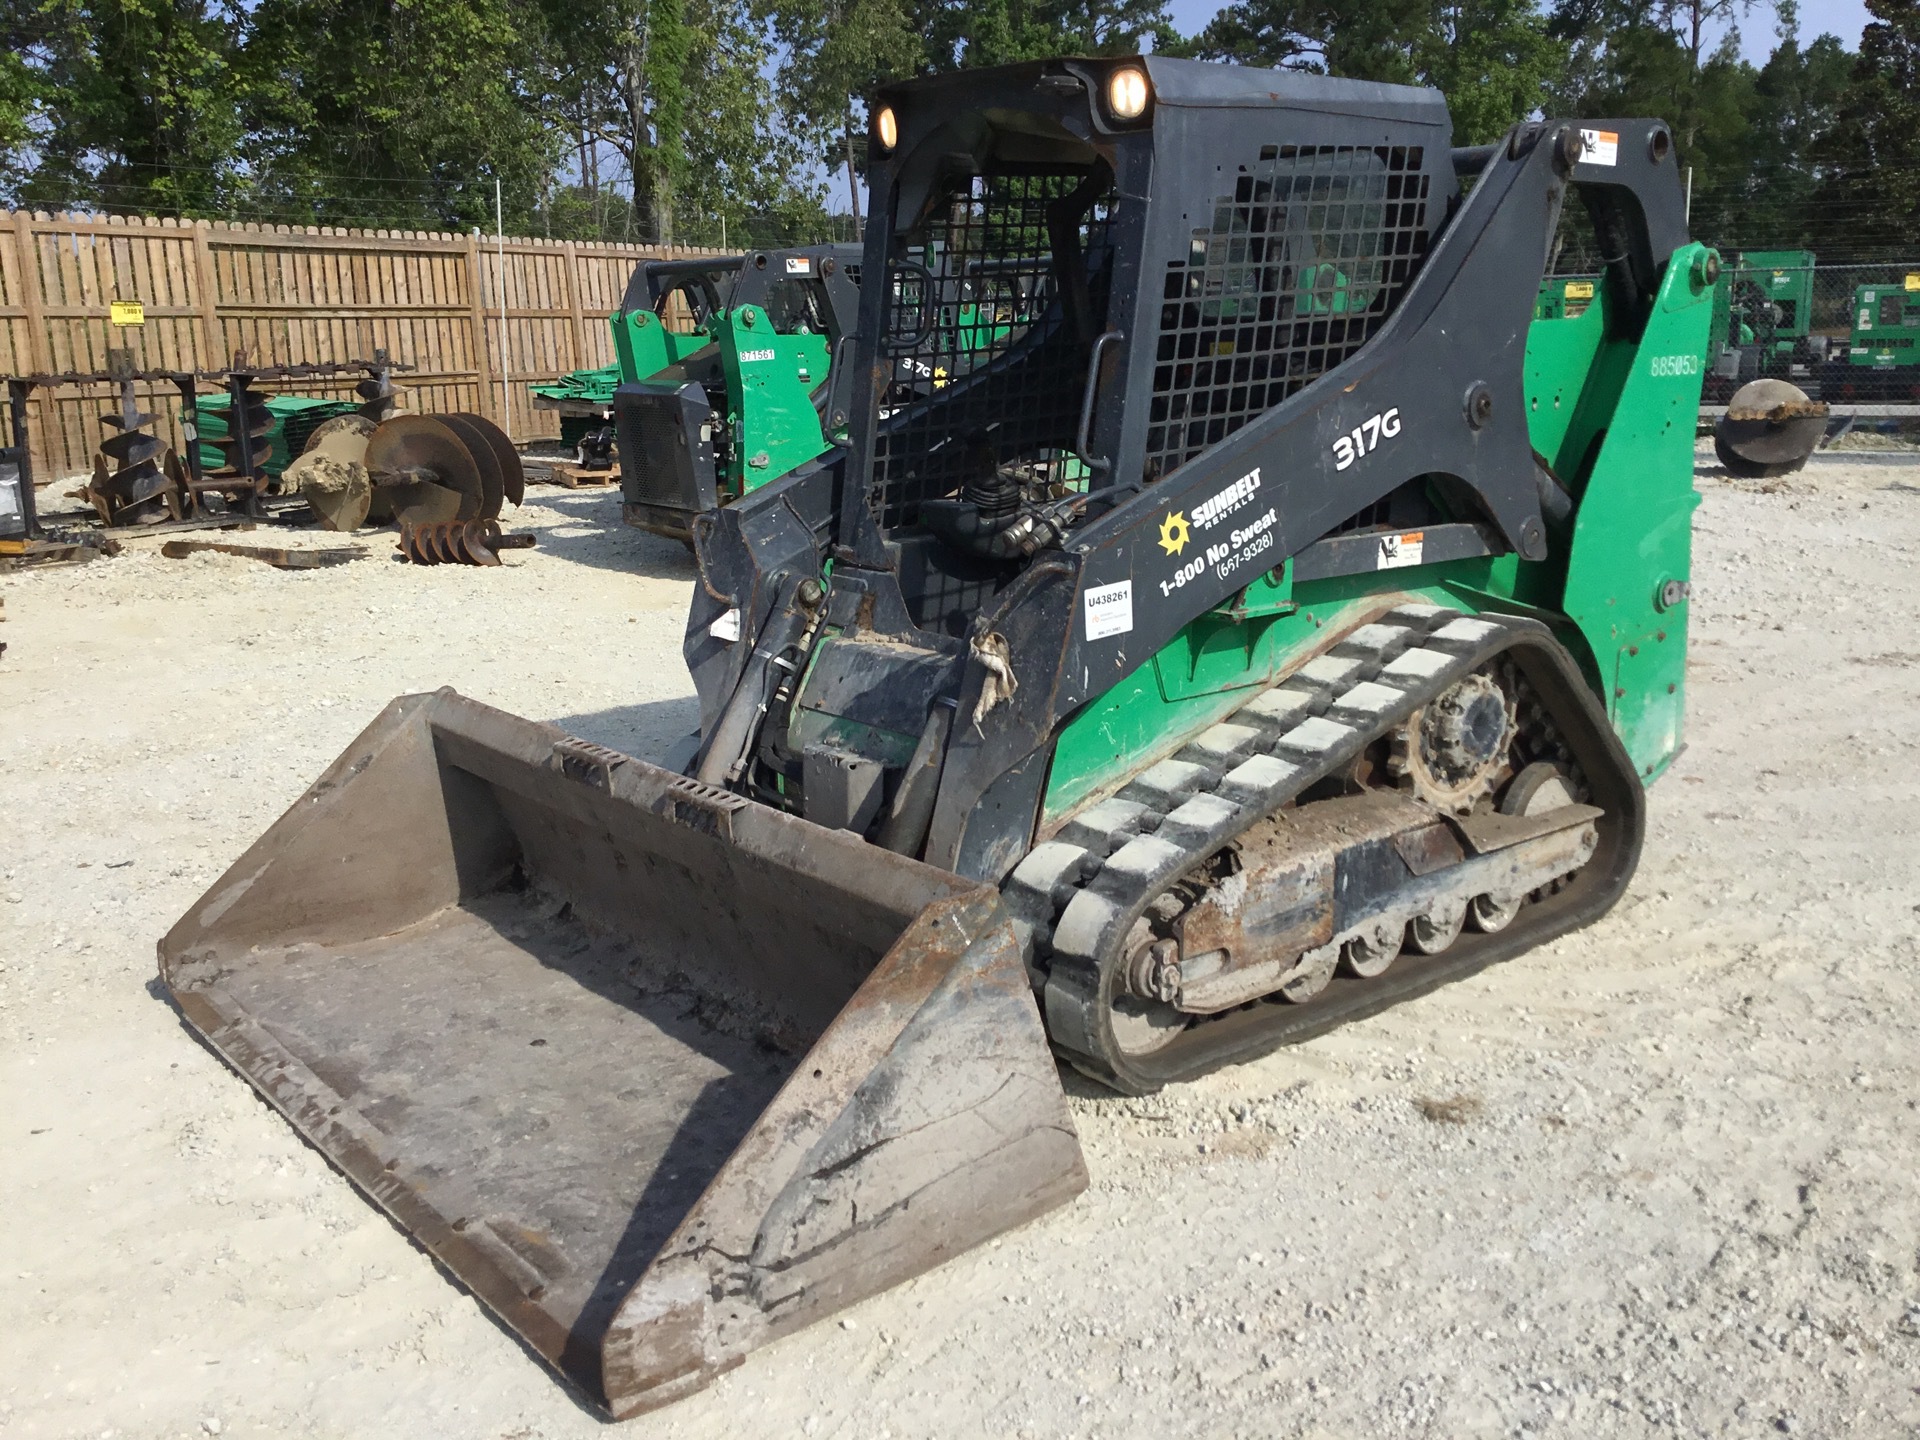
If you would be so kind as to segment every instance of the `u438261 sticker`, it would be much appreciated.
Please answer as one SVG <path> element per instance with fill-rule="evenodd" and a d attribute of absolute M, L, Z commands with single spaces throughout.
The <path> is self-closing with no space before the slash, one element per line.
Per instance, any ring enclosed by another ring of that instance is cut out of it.
<path fill-rule="evenodd" d="M 1132 587 L 1131 579 L 1085 590 L 1083 597 L 1086 637 L 1090 641 L 1130 632 L 1134 629 Z"/>

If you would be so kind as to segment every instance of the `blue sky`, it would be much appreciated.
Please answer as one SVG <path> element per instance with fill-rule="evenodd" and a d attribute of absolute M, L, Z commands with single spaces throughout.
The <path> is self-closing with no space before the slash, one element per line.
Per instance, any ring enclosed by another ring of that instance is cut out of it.
<path fill-rule="evenodd" d="M 1837 35 L 1848 50 L 1857 50 L 1861 33 L 1869 18 L 1862 0 L 1800 0 L 1800 31 L 1803 44 L 1824 32 Z M 1772 4 L 1756 4 L 1740 21 L 1743 54 L 1750 62 L 1763 64 L 1774 43 L 1775 16 Z M 1189 34 L 1204 26 L 1221 7 L 1221 0 L 1171 0 L 1171 13 L 1176 26 Z"/>

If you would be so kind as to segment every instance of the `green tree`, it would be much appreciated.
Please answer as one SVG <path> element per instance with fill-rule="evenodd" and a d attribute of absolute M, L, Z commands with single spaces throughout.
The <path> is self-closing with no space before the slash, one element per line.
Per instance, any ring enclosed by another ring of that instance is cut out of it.
<path fill-rule="evenodd" d="M 38 108 L 38 89 L 37 76 L 20 50 L 10 46 L 0 52 L 0 194 L 9 194 L 24 176 L 30 159 L 27 147 Z M 0 46 L 5 46 L 7 37 L 0 30 Z"/>
<path fill-rule="evenodd" d="M 4 26 L 18 39 L 0 70 L 0 143 L 12 154 L 13 198 L 22 204 L 193 214 L 218 204 L 237 182 L 237 147 L 243 133 L 239 92 L 227 68 L 237 17 L 222 6 L 202 0 L 15 0 L 17 8 Z"/>
<path fill-rule="evenodd" d="M 764 31 L 744 5 L 689 0 L 691 47 L 687 69 L 686 167 L 681 184 L 682 232 L 702 243 L 757 247 L 811 242 L 828 232 L 824 187 L 812 178 L 809 148 L 781 120 L 770 69 L 771 49 Z"/>
<path fill-rule="evenodd" d="M 857 170 L 861 147 L 860 99 L 884 82 L 916 72 L 923 55 L 922 34 L 903 0 L 767 0 L 765 14 L 776 42 L 786 54 L 778 74 L 789 125 L 820 140 L 837 134 L 853 209 L 859 214 Z"/>
<path fill-rule="evenodd" d="M 1572 44 L 1570 62 L 1562 80 L 1552 88 L 1549 109 L 1556 114 L 1574 116 L 1652 115 L 1667 120 L 1676 138 L 1680 164 L 1692 173 L 1696 192 L 1694 230 L 1713 239 L 1723 239 L 1719 216 L 1706 217 L 1719 196 L 1736 194 L 1752 162 L 1752 117 L 1759 107 L 1756 70 L 1740 58 L 1738 31 L 1730 28 L 1703 58 L 1692 49 L 1692 19 L 1675 26 L 1672 10 L 1646 0 L 1567 0 L 1552 14 L 1553 29 Z"/>
<path fill-rule="evenodd" d="M 1745 131 L 1735 152 L 1721 156 L 1717 184 L 1696 183 L 1694 229 L 1732 248 L 1784 248 L 1808 245 L 1817 221 L 1816 195 L 1820 184 L 1816 150 L 1833 125 L 1853 62 L 1836 37 L 1824 34 L 1802 49 L 1797 32 L 1797 14 L 1791 0 L 1782 0 L 1777 46 L 1754 78 Z"/>
<path fill-rule="evenodd" d="M 1447 94 L 1459 143 L 1477 143 L 1494 137 L 1541 105 L 1565 65 L 1567 46 L 1549 34 L 1544 20 L 1527 0 L 1240 0 L 1219 12 L 1191 47 L 1201 56 L 1372 80 L 1433 85 Z"/>
<path fill-rule="evenodd" d="M 769 76 L 771 41 L 747 0 L 545 0 L 547 90 L 570 155 L 574 183 L 554 188 L 546 221 L 555 234 L 623 232 L 630 239 L 713 244 L 754 233 L 749 217 L 760 217 L 760 230 L 801 227 L 811 239 L 826 226 L 818 187 L 806 178 L 802 146 L 782 130 Z M 601 165 L 603 149 L 618 157 L 617 173 Z"/>
<path fill-rule="evenodd" d="M 1823 258 L 1910 257 L 1920 228 L 1920 0 L 1866 0 L 1873 19 L 1866 27 L 1831 130 L 1817 149 L 1828 167 L 1816 212 Z"/>
<path fill-rule="evenodd" d="M 563 137 L 543 116 L 544 96 L 527 88 L 538 67 L 527 63 L 540 38 L 523 30 L 510 0 L 258 0 L 238 63 L 246 78 L 251 138 L 239 149 L 252 180 L 248 208 L 310 223 L 365 224 L 455 229 L 493 225 L 495 179 L 501 181 L 511 225 L 524 230 L 532 223 L 544 182 L 563 149 Z"/>
<path fill-rule="evenodd" d="M 924 38 L 922 68 L 932 72 L 1065 55 L 1106 55 L 1138 53 L 1150 36 L 1159 51 L 1177 45 L 1178 37 L 1169 20 L 1165 0 L 940 0 L 920 7 L 915 28 Z"/>

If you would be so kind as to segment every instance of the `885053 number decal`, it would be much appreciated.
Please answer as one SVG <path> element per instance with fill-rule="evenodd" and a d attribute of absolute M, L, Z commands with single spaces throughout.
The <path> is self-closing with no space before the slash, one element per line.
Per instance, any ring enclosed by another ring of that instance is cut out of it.
<path fill-rule="evenodd" d="M 1336 471 L 1344 471 L 1358 459 L 1377 449 L 1381 441 L 1397 437 L 1401 432 L 1401 415 L 1397 406 L 1369 417 L 1358 426 L 1334 442 L 1333 451 Z"/>

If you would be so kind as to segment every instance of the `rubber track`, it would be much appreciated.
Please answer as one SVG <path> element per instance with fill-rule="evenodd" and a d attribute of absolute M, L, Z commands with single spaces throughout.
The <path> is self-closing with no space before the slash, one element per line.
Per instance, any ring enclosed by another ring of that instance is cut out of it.
<path fill-rule="evenodd" d="M 1306 1037 L 1410 998 L 1598 918 L 1623 892 L 1637 860 L 1644 819 L 1643 794 L 1633 766 L 1568 656 L 1543 624 L 1527 619 L 1408 604 L 1360 627 L 1124 786 L 1116 796 L 1089 807 L 1025 857 L 1003 885 L 1004 899 L 1028 948 L 1053 1044 L 1077 1068 L 1115 1089 L 1139 1094 Z M 1459 680 L 1504 653 L 1515 661 L 1568 741 L 1605 814 L 1595 856 L 1563 893 L 1529 904 L 1506 930 L 1494 935 L 1465 934 L 1439 957 L 1404 956 L 1387 974 L 1367 981 L 1340 976 L 1303 1006 L 1270 999 L 1190 1024 L 1177 1040 L 1149 1055 L 1126 1055 L 1114 1044 L 1108 1024 L 1120 950 L 1147 905 L 1188 871 L 1320 780 L 1347 767 L 1370 745 Z"/>

